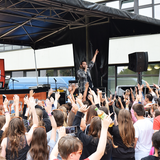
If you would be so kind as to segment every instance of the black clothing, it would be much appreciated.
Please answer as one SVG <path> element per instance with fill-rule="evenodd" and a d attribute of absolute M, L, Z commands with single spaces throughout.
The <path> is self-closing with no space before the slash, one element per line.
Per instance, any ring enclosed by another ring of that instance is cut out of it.
<path fill-rule="evenodd" d="M 27 104 L 24 104 L 23 111 L 23 119 L 24 117 L 26 112 L 27 106 Z"/>
<path fill-rule="evenodd" d="M 87 71 L 87 80 L 89 84 L 89 87 L 92 88 L 93 86 L 93 84 L 89 74 L 88 73 Z"/>
<path fill-rule="evenodd" d="M 86 135 L 85 132 L 84 134 L 80 128 L 81 119 L 83 115 L 84 114 L 78 111 L 75 117 L 73 124 L 73 126 L 77 126 L 77 131 L 76 136 L 82 141 L 83 145 L 83 151 L 81 156 L 80 159 L 81 160 L 88 158 L 89 156 L 97 150 L 98 142 L 99 142 L 99 138 L 91 136 L 92 135 Z M 105 153 L 101 159 L 102 160 L 110 160 L 111 158 L 112 149 L 112 145 L 111 141 L 107 140 L 109 142 L 106 145 L 106 155 Z"/>
<path fill-rule="evenodd" d="M 159 160 L 159 158 L 151 155 L 150 155 L 146 157 L 141 159 L 142 160 Z"/>
<path fill-rule="evenodd" d="M 0 140 L 2 137 L 2 135 L 4 131 L 2 130 L 0 130 Z"/>
<path fill-rule="evenodd" d="M 109 127 L 109 132 L 110 132 L 112 136 L 113 134 L 113 141 L 116 146 L 118 146 L 118 148 L 113 148 L 112 153 L 112 157 L 119 158 L 119 157 L 121 158 L 125 158 L 129 159 L 130 158 L 134 158 L 135 152 L 134 145 L 133 143 L 133 147 L 129 147 L 129 148 L 124 144 L 120 135 L 118 126 L 114 126 L 110 128 Z"/>
<path fill-rule="evenodd" d="M 131 158 L 117 158 L 113 157 L 112 160 L 135 160 L 135 157 Z"/>
<path fill-rule="evenodd" d="M 43 112 L 43 118 L 49 118 L 47 113 L 45 109 L 42 107 L 38 105 L 36 105 L 35 108 L 38 108 L 42 110 Z"/>
<path fill-rule="evenodd" d="M 35 108 L 38 108 L 42 110 L 43 112 L 43 121 L 45 124 L 46 132 L 49 132 L 52 128 L 50 120 L 48 116 L 48 114 L 45 109 L 38 105 L 36 105 Z"/>
<path fill-rule="evenodd" d="M 11 152 L 11 148 L 10 144 L 11 146 L 9 138 L 7 136 L 7 140 L 6 153 L 6 160 L 26 160 L 26 156 L 29 150 L 29 147 L 27 143 L 26 137 L 27 136 L 24 135 L 20 136 L 20 140 L 18 148 L 18 158 L 16 152 L 14 154 L 15 155 L 13 159 L 13 155 Z"/>

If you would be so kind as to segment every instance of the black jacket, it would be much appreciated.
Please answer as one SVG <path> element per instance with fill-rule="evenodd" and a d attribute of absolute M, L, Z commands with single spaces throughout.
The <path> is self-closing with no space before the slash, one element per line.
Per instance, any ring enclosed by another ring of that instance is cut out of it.
<path fill-rule="evenodd" d="M 77 112 L 77 113 L 74 120 L 73 125 L 73 126 L 77 126 L 77 131 L 76 136 L 82 141 L 83 145 L 83 150 L 80 160 L 82 160 L 89 157 L 90 155 L 96 151 L 98 145 L 99 139 L 99 138 L 94 137 L 90 135 L 86 135 L 80 128 L 81 119 L 83 115 L 83 113 L 79 112 Z M 106 146 L 106 150 L 107 154 L 104 154 L 102 158 L 100 159 L 103 160 L 109 160 L 111 159 L 112 147 L 112 146 L 111 142 L 108 142 Z"/>

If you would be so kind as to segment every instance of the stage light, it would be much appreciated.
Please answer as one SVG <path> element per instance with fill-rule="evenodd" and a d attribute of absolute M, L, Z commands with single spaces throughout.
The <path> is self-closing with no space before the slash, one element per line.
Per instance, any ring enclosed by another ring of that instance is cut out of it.
<path fill-rule="evenodd" d="M 159 65 L 155 65 L 154 68 L 155 69 L 159 69 L 160 67 Z"/>
<path fill-rule="evenodd" d="M 152 70 L 151 66 L 148 66 L 147 71 L 151 71 Z"/>

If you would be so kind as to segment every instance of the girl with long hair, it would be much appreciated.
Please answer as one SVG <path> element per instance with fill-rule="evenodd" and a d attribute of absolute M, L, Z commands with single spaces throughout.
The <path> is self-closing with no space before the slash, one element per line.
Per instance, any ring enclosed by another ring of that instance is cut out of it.
<path fill-rule="evenodd" d="M 37 115 L 35 111 L 35 103 L 34 98 L 31 97 L 28 103 L 28 105 L 31 109 L 31 111 L 33 115 L 33 125 L 29 132 L 27 134 L 25 128 L 23 121 L 21 117 L 14 117 L 10 120 L 8 128 L 5 131 L 3 135 L 4 138 L 3 139 L 1 144 L 2 150 L 1 155 L 8 160 L 26 160 L 26 156 L 29 149 L 30 144 L 32 139 L 32 135 L 34 130 L 34 128 L 38 126 L 38 120 Z M 16 102 L 18 102 L 17 104 L 20 102 L 18 101 Z"/>
<path fill-rule="evenodd" d="M 51 113 L 52 105 L 52 104 L 47 98 L 46 102 L 46 106 L 47 104 L 46 110 L 48 113 L 52 126 L 52 131 L 49 143 L 47 145 L 47 136 L 45 127 L 41 126 L 40 126 L 36 128 L 35 129 L 33 133 L 31 145 L 30 145 L 31 147 L 27 155 L 27 160 L 49 160 L 49 156 L 52 150 L 55 145 L 56 134 L 56 130 L 57 126 L 55 120 L 52 115 Z"/>
<path fill-rule="evenodd" d="M 119 111 L 118 118 L 118 125 L 116 126 L 111 127 L 110 130 L 111 135 L 113 135 L 113 141 L 116 146 L 118 146 L 117 148 L 113 148 L 112 155 L 112 160 L 132 160 L 136 159 L 134 157 L 135 152 L 134 148 L 135 136 L 135 131 L 132 123 L 131 116 L 130 112 L 127 110 L 123 109 Z"/>
<path fill-rule="evenodd" d="M 93 117 L 90 122 L 89 132 L 88 135 L 83 132 L 80 128 L 80 125 L 82 117 L 84 112 L 84 110 L 80 109 L 84 107 L 83 106 L 82 106 L 77 113 L 74 120 L 73 125 L 73 126 L 77 126 L 77 131 L 76 136 L 82 141 L 83 145 L 83 149 L 82 154 L 80 158 L 81 160 L 86 158 L 90 156 L 91 154 L 95 152 L 98 145 L 99 140 L 101 132 L 101 119 L 97 116 Z M 105 148 L 105 153 L 101 159 L 102 160 L 109 160 L 111 159 L 112 147 L 112 136 L 107 131 L 107 143 Z"/>

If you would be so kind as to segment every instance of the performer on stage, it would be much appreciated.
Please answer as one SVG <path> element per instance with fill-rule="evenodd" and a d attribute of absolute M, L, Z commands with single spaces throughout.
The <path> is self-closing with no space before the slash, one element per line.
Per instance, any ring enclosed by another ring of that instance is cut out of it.
<path fill-rule="evenodd" d="M 90 63 L 89 64 L 88 66 L 86 62 L 86 61 L 83 60 L 80 65 L 80 69 L 77 71 L 77 75 L 79 84 L 79 89 L 80 93 L 83 93 L 85 89 L 85 86 L 86 82 L 89 82 L 89 86 L 92 90 L 93 86 L 93 85 L 90 71 L 94 65 L 94 64 L 96 60 L 97 54 L 99 53 L 98 48 L 95 52 L 95 53 Z"/>

